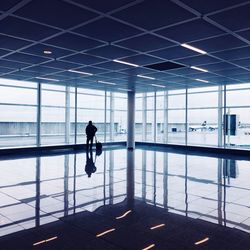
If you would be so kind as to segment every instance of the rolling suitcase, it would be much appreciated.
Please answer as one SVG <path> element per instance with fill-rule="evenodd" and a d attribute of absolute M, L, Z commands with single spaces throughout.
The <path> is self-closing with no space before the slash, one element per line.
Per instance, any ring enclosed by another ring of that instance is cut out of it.
<path fill-rule="evenodd" d="M 95 136 L 96 142 L 96 150 L 101 151 L 102 149 L 102 144 L 99 140 L 98 142 L 96 137 Z"/>

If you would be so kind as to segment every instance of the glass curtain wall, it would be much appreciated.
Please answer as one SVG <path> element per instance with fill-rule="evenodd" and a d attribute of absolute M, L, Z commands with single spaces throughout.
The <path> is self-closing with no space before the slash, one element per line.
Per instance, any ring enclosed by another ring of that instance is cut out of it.
<path fill-rule="evenodd" d="M 64 86 L 51 85 L 47 84 L 42 84 L 41 99 L 41 145 L 61 144 L 66 143 L 65 137 L 66 133 L 65 125 L 66 119 L 66 87 Z"/>
<path fill-rule="evenodd" d="M 37 121 L 37 83 L 25 82 L 21 82 L 12 80 L 0 79 L 0 147 L 14 147 L 30 145 L 36 145 Z"/>
<path fill-rule="evenodd" d="M 152 141 L 178 144 L 232 147 L 241 148 L 250 148 L 250 84 L 245 84 L 227 85 L 199 88 L 194 88 L 188 89 L 186 94 L 186 89 L 166 91 L 161 91 L 154 93 L 144 93 L 136 94 L 136 140 L 143 141 Z M 143 130 L 144 125 L 146 130 L 144 135 Z"/>
<path fill-rule="evenodd" d="M 52 145 L 78 143 L 85 143 L 86 139 L 85 132 L 85 127 L 90 119 L 98 127 L 97 137 L 101 142 L 108 141 L 126 140 L 127 132 L 127 94 L 93 90 L 52 84 L 36 83 L 12 80 L 0 79 L 0 148 L 6 147 Z"/>

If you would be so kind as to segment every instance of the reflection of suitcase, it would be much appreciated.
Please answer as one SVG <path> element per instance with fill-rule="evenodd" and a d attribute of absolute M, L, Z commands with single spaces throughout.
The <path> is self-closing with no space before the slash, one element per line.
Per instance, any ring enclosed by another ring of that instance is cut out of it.
<path fill-rule="evenodd" d="M 97 137 L 96 140 L 96 150 L 100 150 L 98 151 L 102 150 L 102 143 L 98 141 L 97 142 Z"/>

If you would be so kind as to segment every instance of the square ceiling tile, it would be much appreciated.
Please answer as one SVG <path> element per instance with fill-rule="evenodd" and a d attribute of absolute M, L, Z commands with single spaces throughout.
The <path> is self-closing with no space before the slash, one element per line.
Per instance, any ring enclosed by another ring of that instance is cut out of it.
<path fill-rule="evenodd" d="M 45 57 L 53 58 L 57 59 L 56 58 L 68 55 L 72 53 L 72 51 L 57 48 L 50 45 L 41 44 L 37 44 L 23 50 L 21 51 L 23 52 L 32 54 Z M 53 52 L 50 54 L 45 54 L 44 51 L 48 51 Z"/>
<path fill-rule="evenodd" d="M 249 74 L 250 72 L 247 70 L 245 70 L 241 68 L 236 67 L 232 69 L 226 69 L 218 71 L 216 71 L 216 74 L 222 75 L 228 77 L 232 77 L 236 75 L 243 74 Z"/>
<path fill-rule="evenodd" d="M 187 22 L 177 25 L 164 29 L 162 29 L 156 32 L 156 33 L 166 37 L 173 40 L 183 43 L 196 40 L 204 39 L 210 37 L 217 36 L 223 34 L 224 32 L 216 27 L 201 19 L 200 19 L 192 21 L 188 22 Z"/>
<path fill-rule="evenodd" d="M 56 69 L 43 66 L 37 65 L 39 66 L 32 66 L 28 68 L 26 68 L 26 71 L 31 71 L 41 74 L 49 74 L 54 73 L 59 71 L 59 69 Z"/>
<path fill-rule="evenodd" d="M 0 6 L 0 10 L 2 11 L 6 11 L 12 8 L 13 7 L 17 4 L 21 2 L 21 0 L 9 0 L 7 1 L 1 1 Z"/>
<path fill-rule="evenodd" d="M 114 16 L 121 19 L 138 26 L 150 30 L 173 24 L 179 22 L 195 17 L 194 15 L 170 1 L 154 0 L 155 1 L 150 0 L 146 0 L 141 2 L 136 5 L 120 11 L 114 14 Z"/>
<path fill-rule="evenodd" d="M 250 54 L 250 46 L 245 47 L 239 48 L 238 48 L 230 50 L 220 52 L 212 53 L 215 56 L 222 59 L 232 61 L 230 60 L 235 60 L 239 59 L 248 58 Z"/>
<path fill-rule="evenodd" d="M 131 3 L 136 1 L 134 0 L 122 0 L 104 1 L 103 1 L 83 0 L 72 0 L 75 2 L 83 5 L 105 13 L 111 11 L 112 11 L 125 5 Z"/>
<path fill-rule="evenodd" d="M 11 53 L 12 52 L 4 49 L 0 49 L 0 56 L 3 56 L 9 54 L 7 53 Z"/>
<path fill-rule="evenodd" d="M 88 54 L 103 57 L 109 59 L 115 59 L 127 56 L 134 54 L 136 53 L 132 51 L 127 49 L 120 48 L 116 46 L 108 45 L 109 46 L 105 46 L 98 48 L 87 51 Z"/>
<path fill-rule="evenodd" d="M 250 4 L 235 8 L 209 16 L 212 20 L 220 24 L 233 31 L 239 30 L 241 29 L 250 28 L 250 21 L 249 16 L 250 8 Z"/>
<path fill-rule="evenodd" d="M 27 54 L 21 53 L 15 53 L 6 57 L 5 58 L 5 59 L 19 62 L 23 62 L 29 64 L 36 64 L 44 62 L 48 60 L 48 58 L 40 57 Z"/>
<path fill-rule="evenodd" d="M 46 41 L 46 44 L 49 44 L 63 48 L 69 49 L 77 51 L 80 51 L 96 47 L 101 45 L 103 44 L 95 40 L 72 34 L 68 33 L 66 33 Z"/>
<path fill-rule="evenodd" d="M 226 69 L 230 69 L 235 67 L 235 66 L 229 63 L 225 62 L 218 62 L 220 63 L 215 63 L 204 65 L 202 66 L 205 68 L 209 71 L 211 71 L 215 72 L 219 70 Z"/>
<path fill-rule="evenodd" d="M 149 53 L 151 54 L 168 60 L 172 60 L 176 59 L 181 58 L 198 55 L 198 53 L 185 48 L 181 46 L 176 46 L 174 47 L 173 47 L 156 51 Z"/>
<path fill-rule="evenodd" d="M 30 44 L 31 43 L 24 40 L 18 39 L 16 39 L 6 35 L 0 35 L 0 48 L 8 49 L 12 50 L 16 50 L 21 48 Z"/>
<path fill-rule="evenodd" d="M 195 47 L 203 50 L 207 52 L 211 52 L 224 50 L 231 49 L 238 47 L 246 46 L 247 44 L 239 39 L 233 36 L 228 34 L 229 35 L 225 35 L 213 38 L 207 39 L 201 41 L 190 43 L 189 44 Z"/>
<path fill-rule="evenodd" d="M 79 64 L 75 64 L 73 63 L 60 61 L 54 60 L 55 61 L 51 61 L 44 64 L 42 65 L 45 66 L 59 69 L 66 70 L 79 67 Z"/>
<path fill-rule="evenodd" d="M 139 74 L 146 74 L 151 73 L 156 71 L 154 70 L 142 67 L 138 67 L 134 68 L 130 67 L 130 68 L 122 70 L 119 72 L 125 73 L 131 76 L 131 75 L 135 76 Z"/>
<path fill-rule="evenodd" d="M 220 62 L 221 61 L 210 56 L 204 55 L 200 55 L 198 56 L 189 57 L 185 58 L 176 60 L 180 63 L 181 63 L 191 66 L 197 66 L 205 64 Z"/>
<path fill-rule="evenodd" d="M 250 41 L 250 29 L 245 30 L 240 32 L 237 32 L 237 34 Z"/>
<path fill-rule="evenodd" d="M 0 67 L 0 74 L 3 74 L 8 73 L 12 71 L 13 71 L 13 69 L 4 67 Z"/>
<path fill-rule="evenodd" d="M 16 15 L 27 18 L 46 24 L 65 29 L 69 28 L 89 20 L 96 17 L 98 15 L 92 12 L 65 2 L 58 0 L 34 0 L 15 12 Z"/>
<path fill-rule="evenodd" d="M 105 61 L 105 59 L 94 56 L 78 53 L 80 54 L 77 54 L 65 57 L 60 60 L 64 61 L 68 61 L 71 62 L 85 65 L 89 65 L 99 63 Z"/>
<path fill-rule="evenodd" d="M 180 0 L 184 3 L 196 10 L 203 14 L 207 14 L 211 12 L 219 10 L 235 5 L 245 2 L 247 0 L 220 0 L 215 2 L 213 1 L 206 1 L 206 4 L 204 4 L 204 2 L 200 0 Z"/>
<path fill-rule="evenodd" d="M 96 21 L 89 23 L 78 28 L 74 30 L 73 31 L 83 35 L 87 36 L 107 42 L 112 42 L 132 36 L 139 34 L 139 30 L 127 25 L 109 18 L 101 18 Z"/>
<path fill-rule="evenodd" d="M 109 72 L 109 70 L 102 68 L 95 67 L 91 66 L 87 66 L 85 67 L 77 68 L 77 70 L 90 73 L 93 74 L 99 74 L 107 72 Z"/>
<path fill-rule="evenodd" d="M 102 77 L 113 78 L 122 78 L 120 79 L 125 78 L 126 78 L 129 76 L 126 74 L 114 71 L 106 73 L 105 73 L 98 75 Z"/>
<path fill-rule="evenodd" d="M 25 63 L 18 62 L 9 60 L 5 60 L 4 59 L 0 60 L 0 65 L 4 67 L 16 69 L 26 68 L 24 67 L 30 66 L 29 64 Z"/>
<path fill-rule="evenodd" d="M 123 64 L 118 63 L 111 61 L 109 62 L 101 63 L 94 66 L 97 66 L 99 68 L 103 68 L 109 70 L 120 70 L 124 69 L 131 68 L 131 66 Z"/>
<path fill-rule="evenodd" d="M 147 34 L 143 34 L 145 35 L 136 36 L 136 37 L 125 40 L 118 43 L 117 44 L 124 47 L 142 52 L 145 52 L 155 50 L 172 46 L 176 45 L 175 44 L 169 41 L 158 37 L 153 35 Z"/>
<path fill-rule="evenodd" d="M 127 62 L 140 65 L 141 66 L 151 64 L 165 61 L 163 60 L 152 56 L 141 54 L 139 55 L 137 55 L 123 58 L 120 60 Z"/>
<path fill-rule="evenodd" d="M 242 67 L 248 67 L 246 68 L 250 67 L 250 57 L 248 58 L 237 60 L 232 61 L 232 63 L 233 63 Z"/>
<path fill-rule="evenodd" d="M 28 39 L 36 41 L 38 41 L 42 39 L 50 36 L 57 33 L 59 30 L 54 29 L 38 24 L 30 22 L 20 19 L 12 17 L 8 17 L 0 21 L 0 33 L 2 33 L 13 36 L 17 38 L 21 38 Z"/>

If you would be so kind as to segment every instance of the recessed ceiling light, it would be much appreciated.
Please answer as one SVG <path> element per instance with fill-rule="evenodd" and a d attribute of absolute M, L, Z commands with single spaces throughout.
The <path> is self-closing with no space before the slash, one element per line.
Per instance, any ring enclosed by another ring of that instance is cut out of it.
<path fill-rule="evenodd" d="M 69 69 L 68 71 L 70 72 L 79 74 L 92 76 L 94 74 L 90 73 L 81 71 Z"/>
<path fill-rule="evenodd" d="M 183 43 L 182 45 L 181 43 L 181 46 L 186 48 L 192 50 L 201 54 L 206 54 L 208 53 L 204 51 L 200 49 L 199 49 L 187 44 Z"/>
<path fill-rule="evenodd" d="M 151 84 L 151 86 L 160 87 L 161 88 L 165 88 L 167 86 L 155 84 Z"/>
<path fill-rule="evenodd" d="M 58 81 L 60 80 L 51 78 L 39 77 L 34 77 L 37 79 L 44 80 L 53 81 L 60 82 Z"/>
<path fill-rule="evenodd" d="M 101 83 L 111 85 L 116 85 L 116 83 L 108 82 L 99 80 L 96 82 Z"/>
<path fill-rule="evenodd" d="M 122 88 L 118 88 L 118 90 L 127 91 L 133 91 L 130 89 Z"/>
<path fill-rule="evenodd" d="M 195 66 L 191 66 L 191 68 L 196 70 L 204 72 L 208 72 L 208 70 L 200 68 Z"/>
<path fill-rule="evenodd" d="M 194 80 L 198 81 L 206 83 L 209 83 L 209 81 L 201 79 L 196 79 Z"/>
<path fill-rule="evenodd" d="M 43 53 L 47 55 L 53 54 L 52 53 L 52 51 L 46 50 L 44 50 Z"/>
<path fill-rule="evenodd" d="M 155 80 L 155 78 L 147 76 L 141 75 L 137 75 L 137 77 L 148 79 L 153 80 Z"/>
<path fill-rule="evenodd" d="M 119 60 L 114 59 L 113 61 L 119 63 L 131 66 L 135 67 L 139 67 L 139 65 L 127 62 Z"/>

